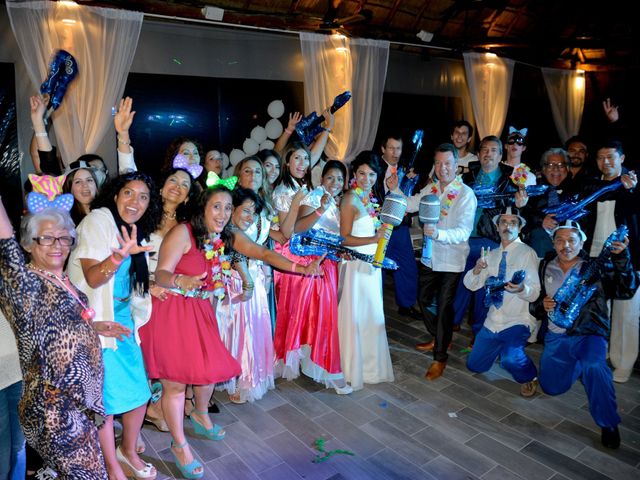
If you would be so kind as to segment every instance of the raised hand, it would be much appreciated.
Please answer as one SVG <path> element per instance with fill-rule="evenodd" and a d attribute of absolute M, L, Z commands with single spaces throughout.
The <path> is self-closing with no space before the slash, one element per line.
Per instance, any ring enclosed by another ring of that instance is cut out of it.
<path fill-rule="evenodd" d="M 335 122 L 335 117 L 333 113 L 332 114 L 330 108 L 326 108 L 322 113 L 323 117 L 324 115 L 326 125 L 325 128 L 330 129 L 334 128 Z"/>
<path fill-rule="evenodd" d="M 555 218 L 555 214 L 552 214 L 545 216 L 544 220 L 543 218 L 542 226 L 545 230 L 550 231 L 554 229 L 558 226 L 558 222 Z"/>
<path fill-rule="evenodd" d="M 624 242 L 614 241 L 611 246 L 611 252 L 615 254 L 619 254 L 627 248 L 629 244 L 629 238 L 625 235 Z"/>
<path fill-rule="evenodd" d="M 397 173 L 394 173 L 385 179 L 385 183 L 389 191 L 392 191 L 398 188 L 399 182 Z"/>
<path fill-rule="evenodd" d="M 44 98 L 40 95 L 35 95 L 30 97 L 31 119 L 35 126 L 36 123 L 40 124 L 43 123 L 43 119 L 46 109 L 46 103 Z"/>
<path fill-rule="evenodd" d="M 602 103 L 605 114 L 610 122 L 613 123 L 619 120 L 619 114 L 617 105 L 613 105 L 609 97 Z"/>
<path fill-rule="evenodd" d="M 525 206 L 527 204 L 528 200 L 529 199 L 528 194 L 525 188 L 520 188 L 515 194 L 515 204 L 517 208 L 521 208 Z"/>
<path fill-rule="evenodd" d="M 289 118 L 288 123 L 287 130 L 291 131 L 294 130 L 297 124 L 302 118 L 302 114 L 299 112 L 289 113 Z"/>
<path fill-rule="evenodd" d="M 152 251 L 153 245 L 143 246 L 138 245 L 137 240 L 137 226 L 134 224 L 131 229 L 131 235 L 123 225 L 121 228 L 122 235 L 116 234 L 116 237 L 120 245 L 120 248 L 111 248 L 113 254 L 121 257 L 121 259 L 125 259 L 131 255 L 134 255 L 141 252 Z"/>
<path fill-rule="evenodd" d="M 480 272 L 488 267 L 487 254 L 488 256 L 489 251 L 487 248 L 486 252 L 483 246 L 481 249 L 481 254 L 476 263 L 472 272 L 476 275 L 480 274 Z"/>
<path fill-rule="evenodd" d="M 126 97 L 120 100 L 117 111 L 114 117 L 114 124 L 116 132 L 121 135 L 128 132 L 131 126 L 136 112 L 132 110 L 132 97 Z"/>
<path fill-rule="evenodd" d="M 630 189 L 634 188 L 637 184 L 637 176 L 635 172 L 636 171 L 629 171 L 628 173 L 621 175 L 620 179 L 625 189 Z"/>

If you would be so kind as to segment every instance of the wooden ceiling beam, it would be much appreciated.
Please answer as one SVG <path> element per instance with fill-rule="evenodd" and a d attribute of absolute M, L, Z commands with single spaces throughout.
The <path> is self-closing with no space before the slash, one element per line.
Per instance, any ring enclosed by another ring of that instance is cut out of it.
<path fill-rule="evenodd" d="M 390 24 L 398 9 L 401 2 L 401 0 L 395 0 L 393 5 L 386 17 L 384 23 L 388 25 L 389 24 Z"/>

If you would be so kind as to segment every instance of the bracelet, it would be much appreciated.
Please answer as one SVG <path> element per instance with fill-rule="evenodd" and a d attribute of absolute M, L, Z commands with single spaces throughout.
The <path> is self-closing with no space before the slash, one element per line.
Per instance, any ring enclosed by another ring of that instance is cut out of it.
<path fill-rule="evenodd" d="M 47 137 L 48 135 L 49 134 L 45 131 L 46 132 L 35 132 L 34 135 L 36 137 Z"/>
<path fill-rule="evenodd" d="M 293 129 L 289 129 L 288 126 L 286 129 L 285 127 L 285 132 L 290 135 L 292 135 L 294 130 Z"/>
<path fill-rule="evenodd" d="M 124 259 L 119 260 L 119 261 L 115 258 L 115 254 L 113 252 L 112 254 L 109 258 L 114 265 L 118 266 L 122 263 Z"/>
<path fill-rule="evenodd" d="M 291 272 L 293 273 L 297 273 L 296 268 L 296 266 L 299 264 L 295 262 L 292 262 L 290 269 Z"/>
<path fill-rule="evenodd" d="M 324 210 L 321 214 L 318 210 L 320 209 L 319 208 L 321 208 L 323 207 L 319 207 L 318 209 L 315 210 L 314 211 L 315 215 L 319 216 L 317 217 L 322 217 L 322 216 L 324 212 Z"/>
<path fill-rule="evenodd" d="M 118 135 L 117 134 L 117 139 L 118 143 L 129 146 L 131 143 L 130 141 L 126 141 L 122 140 L 120 136 Z"/>
<path fill-rule="evenodd" d="M 254 289 L 254 283 L 243 283 L 242 290 L 245 291 L 249 291 Z"/>
<path fill-rule="evenodd" d="M 104 262 L 100 265 L 99 270 L 101 274 L 102 274 L 106 277 L 108 277 L 114 274 L 117 270 L 117 268 L 115 269 L 110 268 L 109 266 L 104 264 Z"/>
<path fill-rule="evenodd" d="M 173 274 L 171 281 L 172 284 L 175 288 L 182 289 L 178 283 L 178 278 L 179 280 L 182 276 L 182 274 Z"/>

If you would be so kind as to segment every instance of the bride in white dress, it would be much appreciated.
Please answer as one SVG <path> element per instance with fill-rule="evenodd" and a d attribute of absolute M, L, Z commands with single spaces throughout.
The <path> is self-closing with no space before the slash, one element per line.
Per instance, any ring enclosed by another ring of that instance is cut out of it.
<path fill-rule="evenodd" d="M 354 390 L 363 389 L 363 383 L 393 382 L 394 378 L 385 327 L 385 319 L 383 309 L 381 270 L 368 263 L 358 260 L 343 261 L 340 267 L 339 282 L 338 328 L 342 369 L 346 379 Z M 352 189 L 345 194 L 340 206 L 340 234 L 345 238 L 343 245 L 366 254 L 374 254 L 378 240 L 382 233 L 382 229 L 376 230 L 379 225 L 375 202 L 371 190 L 375 184 L 380 167 L 379 159 L 373 152 L 367 151 L 359 154 L 351 165 L 355 182 Z"/>

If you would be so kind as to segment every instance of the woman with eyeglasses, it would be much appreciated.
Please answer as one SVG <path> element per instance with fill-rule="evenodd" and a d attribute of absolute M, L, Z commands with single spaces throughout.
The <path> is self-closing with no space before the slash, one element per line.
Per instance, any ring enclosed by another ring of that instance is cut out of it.
<path fill-rule="evenodd" d="M 117 177 L 105 187 L 92 205 L 93 209 L 78 226 L 78 246 L 71 255 L 68 270 L 69 276 L 79 287 L 87 292 L 91 306 L 95 309 L 97 320 L 114 321 L 133 333 L 120 339 L 103 339 L 102 345 L 105 368 L 104 401 L 107 415 L 105 425 L 100 431 L 100 441 L 110 478 L 122 480 L 128 475 L 138 478 L 156 478 L 156 469 L 140 458 L 137 451 L 137 441 L 150 393 L 137 330 L 149 320 L 151 311 L 151 299 L 149 293 L 149 271 L 146 252 L 153 248 L 145 245 L 151 232 L 155 231 L 160 221 L 162 203 L 154 183 L 147 175 L 135 171 Z M 116 450 L 113 426 L 113 415 L 122 414 L 123 434 L 120 446 Z"/>
<path fill-rule="evenodd" d="M 104 420 L 105 410 L 103 404 L 103 362 L 98 333 L 112 340 L 128 333 L 127 329 L 112 321 L 92 322 L 92 313 L 87 297 L 64 273 L 64 265 L 76 242 L 76 230 L 67 210 L 52 207 L 45 198 L 38 208 L 23 218 L 21 228 L 21 244 L 31 260 L 27 261 L 16 240 L 3 204 L 0 199 L 0 306 L 15 334 L 23 377 L 23 388 L 19 411 L 20 426 L 28 442 L 44 460 L 46 466 L 62 478 L 85 478 L 108 479 L 98 437 L 98 429 Z M 9 414 L 2 419 L 14 425 L 18 422 Z M 71 208 L 72 201 L 70 197 L 66 207 Z"/>

